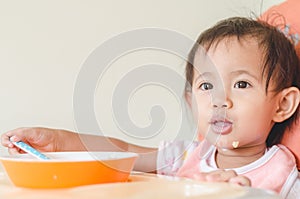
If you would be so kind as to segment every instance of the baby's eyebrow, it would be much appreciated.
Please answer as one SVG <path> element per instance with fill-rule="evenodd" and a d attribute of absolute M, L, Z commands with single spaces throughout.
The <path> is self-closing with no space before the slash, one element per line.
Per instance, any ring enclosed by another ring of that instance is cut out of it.
<path fill-rule="evenodd" d="M 210 72 L 205 72 L 203 73 L 199 73 L 197 77 L 195 78 L 194 82 L 200 81 L 198 80 L 200 79 L 207 79 L 212 77 L 214 75 Z"/>
<path fill-rule="evenodd" d="M 240 75 L 245 74 L 250 76 L 258 81 L 259 81 L 259 78 L 257 76 L 246 70 L 235 70 L 237 71 L 233 71 L 230 73 L 232 76 L 236 76 Z"/>

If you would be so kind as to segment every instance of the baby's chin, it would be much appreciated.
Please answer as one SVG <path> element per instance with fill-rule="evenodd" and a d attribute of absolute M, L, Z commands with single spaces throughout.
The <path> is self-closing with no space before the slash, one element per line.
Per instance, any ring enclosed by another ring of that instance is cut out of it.
<path fill-rule="evenodd" d="M 220 150 L 224 151 L 238 149 L 240 145 L 240 142 L 238 141 L 224 141 L 218 140 L 220 141 L 214 142 L 216 143 L 212 144 Z"/>

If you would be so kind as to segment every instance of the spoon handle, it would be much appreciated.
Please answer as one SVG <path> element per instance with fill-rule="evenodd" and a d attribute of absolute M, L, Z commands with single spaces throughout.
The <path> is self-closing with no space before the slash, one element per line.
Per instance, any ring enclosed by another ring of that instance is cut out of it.
<path fill-rule="evenodd" d="M 25 143 L 21 141 L 17 141 L 19 142 L 12 142 L 15 146 L 21 149 L 31 155 L 41 160 L 47 160 L 50 158 L 45 155 L 41 153 L 32 147 Z"/>

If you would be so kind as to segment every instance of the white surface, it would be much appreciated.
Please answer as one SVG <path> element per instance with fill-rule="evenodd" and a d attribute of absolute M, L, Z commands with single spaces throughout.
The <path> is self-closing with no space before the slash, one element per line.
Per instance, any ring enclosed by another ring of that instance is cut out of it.
<path fill-rule="evenodd" d="M 91 0 L 84 1 L 70 0 L 48 0 L 44 1 L 34 0 L 14 0 L 8 1 L 0 0 L 0 22 L 1 26 L 0 37 L 0 125 L 0 133 L 19 127 L 38 126 L 76 130 L 73 117 L 73 93 L 75 81 L 82 64 L 91 52 L 104 41 L 119 33 L 138 28 L 147 27 L 153 27 L 164 28 L 177 31 L 191 38 L 195 39 L 202 30 L 210 26 L 220 19 L 231 16 L 249 16 L 251 12 L 258 14 L 271 5 L 282 1 L 264 0 L 261 6 L 261 1 L 253 0 L 226 0 L 221 2 L 217 0 L 193 0 L 189 1 L 157 0 L 131 0 L 127 1 L 107 0 L 103 1 Z M 102 102 L 95 104 L 97 117 L 101 122 L 107 135 L 124 139 L 138 144 L 154 146 L 162 139 L 172 139 L 178 127 L 179 120 L 178 113 L 182 110 L 172 95 L 159 87 L 151 87 L 140 91 L 129 103 L 130 114 L 135 123 L 141 126 L 149 124 L 149 111 L 152 105 L 158 103 L 162 105 L 167 113 L 166 125 L 160 135 L 146 140 L 138 140 L 127 136 L 120 132 L 114 123 L 111 113 L 109 96 L 105 97 L 95 94 L 96 102 L 101 97 Z M 103 79 L 103 83 L 98 88 L 105 93 L 110 94 L 111 87 L 128 69 L 142 64 L 155 63 L 172 66 L 181 73 L 183 72 L 183 60 L 164 52 L 158 52 L 144 51 L 131 54 L 122 58 L 112 65 L 116 68 Z M 4 153 L 4 149 L 0 147 L 0 153 Z"/>

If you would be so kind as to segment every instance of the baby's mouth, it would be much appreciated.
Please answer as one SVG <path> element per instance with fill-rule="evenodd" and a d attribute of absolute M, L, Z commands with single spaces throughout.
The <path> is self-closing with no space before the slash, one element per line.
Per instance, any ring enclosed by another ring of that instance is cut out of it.
<path fill-rule="evenodd" d="M 232 122 L 228 120 L 225 118 L 221 119 L 223 118 L 214 118 L 210 121 L 211 129 L 212 131 L 218 134 L 220 134 L 224 135 L 230 133 L 232 129 Z"/>

